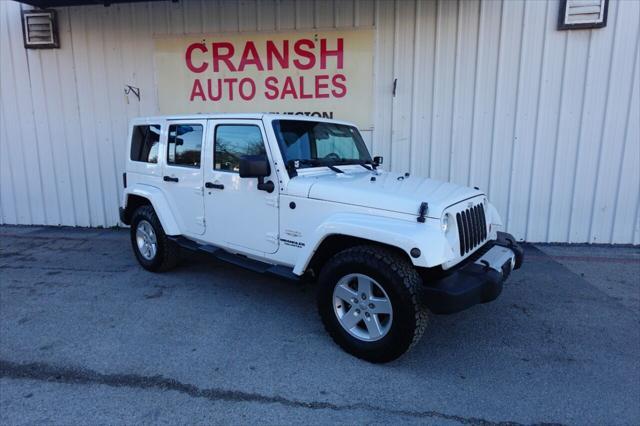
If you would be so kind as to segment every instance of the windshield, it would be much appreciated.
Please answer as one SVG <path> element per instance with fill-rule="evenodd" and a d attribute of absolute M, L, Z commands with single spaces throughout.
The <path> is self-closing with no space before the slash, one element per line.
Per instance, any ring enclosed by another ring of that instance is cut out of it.
<path fill-rule="evenodd" d="M 346 164 L 372 164 L 371 157 L 359 132 L 355 127 L 331 123 L 296 120 L 273 120 L 273 128 L 286 164 L 290 165 L 296 163 L 296 168 Z"/>

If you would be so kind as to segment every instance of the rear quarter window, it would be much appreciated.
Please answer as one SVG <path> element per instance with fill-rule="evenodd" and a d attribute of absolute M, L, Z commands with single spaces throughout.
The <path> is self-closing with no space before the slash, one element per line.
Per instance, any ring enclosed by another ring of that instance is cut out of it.
<path fill-rule="evenodd" d="M 130 157 L 132 161 L 151 163 L 157 163 L 158 159 L 160 134 L 161 125 L 137 125 L 133 127 L 131 144 Z"/>

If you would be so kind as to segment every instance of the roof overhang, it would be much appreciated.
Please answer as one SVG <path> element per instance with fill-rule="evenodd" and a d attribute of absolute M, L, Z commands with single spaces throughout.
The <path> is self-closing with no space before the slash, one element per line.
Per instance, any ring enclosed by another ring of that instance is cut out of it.
<path fill-rule="evenodd" d="M 177 2 L 179 0 L 17 0 L 21 3 L 27 4 L 35 7 L 42 8 L 62 7 L 69 6 L 97 5 L 110 6 L 111 4 L 124 3 L 130 3 L 148 1 L 148 2 L 169 1 Z"/>

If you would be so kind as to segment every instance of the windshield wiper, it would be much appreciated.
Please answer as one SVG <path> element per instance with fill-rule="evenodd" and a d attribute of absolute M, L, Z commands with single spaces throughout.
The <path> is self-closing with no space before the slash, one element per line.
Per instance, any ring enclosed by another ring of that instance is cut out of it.
<path fill-rule="evenodd" d="M 295 168 L 295 163 L 306 165 L 315 166 L 322 166 L 327 167 L 333 171 L 337 173 L 344 173 L 344 172 L 330 163 L 319 159 L 297 159 L 295 160 L 289 160 L 289 166 Z"/>
<path fill-rule="evenodd" d="M 345 160 L 340 160 L 335 163 L 335 164 L 342 165 L 359 165 L 370 171 L 374 171 L 375 167 L 371 161 L 365 161 L 353 159 L 343 159 Z M 371 164 L 371 166 L 368 165 Z"/>
<path fill-rule="evenodd" d="M 324 165 L 333 171 L 337 173 L 344 173 L 343 171 L 331 164 L 326 164 Z"/>

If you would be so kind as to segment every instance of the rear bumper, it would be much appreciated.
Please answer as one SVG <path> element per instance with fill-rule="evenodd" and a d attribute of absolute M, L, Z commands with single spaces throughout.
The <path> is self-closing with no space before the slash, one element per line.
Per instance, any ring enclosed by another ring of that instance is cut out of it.
<path fill-rule="evenodd" d="M 496 240 L 489 242 L 454 272 L 438 280 L 427 283 L 424 287 L 424 300 L 427 306 L 435 314 L 449 314 L 461 311 L 480 303 L 485 303 L 495 300 L 501 293 L 504 282 L 508 277 L 513 269 L 518 269 L 522 264 L 524 255 L 522 249 L 511 234 L 499 232 Z M 489 253 L 495 246 L 507 249 L 508 250 L 494 250 Z M 489 255 L 499 253 L 495 256 Z"/>

